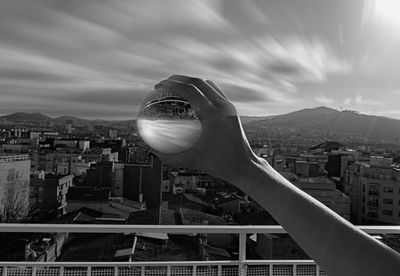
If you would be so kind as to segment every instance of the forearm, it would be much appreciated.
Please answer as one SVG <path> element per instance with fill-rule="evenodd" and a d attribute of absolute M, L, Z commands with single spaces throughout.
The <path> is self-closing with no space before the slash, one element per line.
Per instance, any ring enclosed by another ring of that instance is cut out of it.
<path fill-rule="evenodd" d="M 356 228 L 350 223 L 322 204 L 290 183 L 272 168 L 265 160 L 252 156 L 252 160 L 248 162 L 242 162 L 240 166 L 229 172 L 224 173 L 222 177 L 234 184 L 264 207 L 287 231 L 304 250 L 322 267 L 327 270 L 329 276 L 360 275 L 366 276 L 373 275 L 398 275 L 400 271 L 400 255 Z"/>

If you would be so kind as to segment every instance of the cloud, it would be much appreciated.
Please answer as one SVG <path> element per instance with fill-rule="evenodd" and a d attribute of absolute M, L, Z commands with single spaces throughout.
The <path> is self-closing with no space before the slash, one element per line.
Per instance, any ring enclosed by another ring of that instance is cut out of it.
<path fill-rule="evenodd" d="M 121 106 L 136 107 L 145 97 L 147 92 L 151 92 L 144 89 L 126 88 L 113 88 L 104 89 L 98 88 L 100 89 L 89 91 L 82 91 L 82 93 L 71 95 L 67 95 L 63 98 L 67 101 L 84 103 L 95 104 L 93 105 L 100 104 L 104 105 Z"/>
<path fill-rule="evenodd" d="M 319 38 L 307 39 L 301 35 L 285 34 L 274 36 L 267 31 L 271 24 L 270 18 L 257 2 L 204 0 L 200 1 L 171 0 L 167 1 L 125 0 L 109 2 L 103 1 L 55 1 L 39 0 L 32 3 L 28 1 L 12 0 L 0 3 L 0 94 L 2 98 L 0 109 L 5 110 L 13 103 L 15 109 L 24 107 L 52 112 L 57 108 L 69 112 L 62 105 L 66 102 L 74 107 L 69 110 L 78 114 L 94 116 L 97 109 L 100 117 L 105 114 L 127 114 L 138 106 L 146 93 L 151 90 L 155 83 L 174 74 L 192 75 L 215 81 L 232 101 L 244 108 L 242 113 L 252 113 L 249 103 L 273 103 L 278 106 L 294 102 L 302 95 L 297 84 L 304 82 L 325 82 L 330 75 L 350 73 L 351 63 L 335 54 L 328 43 Z M 3 95 L 8 95 L 8 107 L 3 99 Z M 38 100 L 29 105 L 28 101 L 33 97 Z M 76 107 L 85 108 L 85 104 L 91 108 L 80 111 Z M 16 98 L 10 95 L 19 95 L 19 104 Z M 118 113 L 121 107 L 126 111 Z"/>
<path fill-rule="evenodd" d="M 265 50 L 264 55 L 269 54 L 270 58 L 268 69 L 284 78 L 294 81 L 325 81 L 329 75 L 336 74 L 348 74 L 351 70 L 351 63 L 336 56 L 329 45 L 321 40 L 316 38 L 308 40 L 298 36 L 290 36 L 279 41 L 271 37 L 267 37 L 258 41 L 262 48 Z"/>
<path fill-rule="evenodd" d="M 319 95 L 314 99 L 318 102 L 322 104 L 324 104 L 329 105 L 334 103 L 335 102 L 334 99 L 328 97 L 324 95 Z"/>
<path fill-rule="evenodd" d="M 400 95 L 400 89 L 397 89 L 389 91 L 389 95 Z"/>
<path fill-rule="evenodd" d="M 367 98 L 360 94 L 356 94 L 353 98 L 345 98 L 343 102 L 344 105 L 349 105 L 366 106 L 375 106 L 380 104 L 383 103 L 379 100 L 371 98 Z"/>

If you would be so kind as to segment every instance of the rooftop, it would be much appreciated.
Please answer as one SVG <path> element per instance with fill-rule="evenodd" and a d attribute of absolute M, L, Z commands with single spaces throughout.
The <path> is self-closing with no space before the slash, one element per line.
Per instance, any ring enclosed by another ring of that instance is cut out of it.
<path fill-rule="evenodd" d="M 6 155 L 0 154 L 0 163 L 13 162 L 19 161 L 30 160 L 30 159 L 29 155 Z"/>

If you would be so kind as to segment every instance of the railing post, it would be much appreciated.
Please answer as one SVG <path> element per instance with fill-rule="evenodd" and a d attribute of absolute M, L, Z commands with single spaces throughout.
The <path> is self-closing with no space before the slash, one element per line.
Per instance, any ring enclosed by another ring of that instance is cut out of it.
<path fill-rule="evenodd" d="M 317 264 L 315 267 L 316 267 L 316 276 L 320 276 L 320 268 Z"/>
<path fill-rule="evenodd" d="M 273 265 L 274 264 L 270 263 L 269 268 L 269 275 L 272 276 L 273 274 Z"/>
<path fill-rule="evenodd" d="M 59 272 L 59 276 L 64 276 L 64 266 L 61 266 Z"/>
<path fill-rule="evenodd" d="M 7 266 L 4 266 L 3 269 L 3 274 L 1 275 L 6 276 L 7 276 Z"/>
<path fill-rule="evenodd" d="M 119 273 L 118 269 L 118 266 L 115 266 L 114 269 L 114 276 L 118 276 L 118 271 Z"/>
<path fill-rule="evenodd" d="M 197 272 L 197 266 L 195 265 L 193 265 L 192 276 L 196 276 Z"/>
<path fill-rule="evenodd" d="M 167 276 L 170 276 L 171 274 L 171 266 L 169 265 L 167 265 Z"/>
<path fill-rule="evenodd" d="M 242 262 L 246 260 L 246 233 L 240 233 L 239 236 L 239 261 Z"/>
<path fill-rule="evenodd" d="M 144 276 L 145 274 L 145 266 L 141 266 L 141 276 Z"/>
<path fill-rule="evenodd" d="M 297 264 L 293 264 L 293 276 L 297 276 Z"/>
<path fill-rule="evenodd" d="M 91 266 L 88 266 L 87 269 L 87 276 L 91 276 Z"/>
<path fill-rule="evenodd" d="M 32 269 L 32 276 L 36 276 L 37 267 L 35 266 L 33 266 Z"/>
<path fill-rule="evenodd" d="M 220 276 L 222 275 L 222 269 L 221 265 L 218 265 L 218 268 L 217 275 Z"/>
<path fill-rule="evenodd" d="M 240 261 L 239 270 L 239 275 L 243 276 L 247 275 L 245 273 L 245 267 L 244 263 L 246 260 L 246 237 L 247 237 L 245 232 L 241 232 L 239 235 L 239 263 Z"/>

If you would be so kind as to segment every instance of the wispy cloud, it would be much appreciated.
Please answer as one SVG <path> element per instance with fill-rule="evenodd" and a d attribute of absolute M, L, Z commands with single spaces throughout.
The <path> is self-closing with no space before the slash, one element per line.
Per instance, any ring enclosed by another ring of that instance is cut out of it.
<path fill-rule="evenodd" d="M 335 102 L 334 99 L 328 97 L 324 95 L 319 95 L 314 99 L 318 102 L 322 104 L 329 105 L 334 103 Z"/>
<path fill-rule="evenodd" d="M 331 39 L 315 32 L 286 29 L 290 19 L 277 23 L 273 8 L 280 10 L 293 9 L 285 3 L 267 5 L 262 2 L 233 0 L 205 0 L 195 1 L 173 0 L 166 1 L 126 0 L 108 2 L 90 0 L 52 1 L 40 0 L 33 2 L 21 0 L 7 0 L 0 3 L 0 97 L 0 111 L 4 112 L 13 106 L 17 109 L 28 105 L 28 99 L 35 97 L 39 100 L 29 105 L 29 109 L 37 107 L 44 112 L 54 112 L 65 103 L 72 104 L 75 115 L 84 114 L 77 109 L 85 104 L 91 105 L 86 115 L 97 117 L 114 112 L 114 116 L 125 116 L 134 117 L 141 100 L 152 88 L 155 83 L 174 74 L 186 74 L 214 80 L 237 106 L 242 114 L 255 114 L 265 109 L 278 112 L 306 106 L 310 101 L 328 104 L 342 101 L 339 97 L 300 89 L 303 83 L 325 84 L 333 77 L 344 77 L 354 72 L 356 63 L 337 49 Z M 308 20 L 300 9 L 290 11 L 290 17 L 302 26 Z M 369 104 L 370 97 L 351 95 L 347 104 Z M 346 43 L 346 25 L 341 25 L 341 42 Z M 47 103 L 39 106 L 38 102 Z"/>

